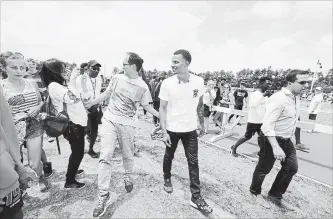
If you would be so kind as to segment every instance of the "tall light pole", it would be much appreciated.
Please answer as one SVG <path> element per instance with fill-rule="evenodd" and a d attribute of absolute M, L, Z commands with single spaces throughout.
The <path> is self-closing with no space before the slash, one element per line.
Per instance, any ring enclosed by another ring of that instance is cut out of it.
<path fill-rule="evenodd" d="M 312 81 L 310 91 L 310 95 L 312 92 L 313 86 L 315 81 L 318 79 L 318 74 L 320 70 L 321 73 L 322 69 L 322 66 L 319 60 L 318 58 L 316 72 L 314 74 L 312 78 Z"/>

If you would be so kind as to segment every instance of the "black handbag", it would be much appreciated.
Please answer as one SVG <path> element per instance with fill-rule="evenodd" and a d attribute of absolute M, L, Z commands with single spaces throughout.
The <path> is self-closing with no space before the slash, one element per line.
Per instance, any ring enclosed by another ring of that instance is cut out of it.
<path fill-rule="evenodd" d="M 53 105 L 50 97 L 48 97 L 46 106 L 46 110 L 47 116 L 45 120 L 45 130 L 47 135 L 51 137 L 58 137 L 63 134 L 66 130 L 69 124 L 69 117 L 67 111 L 67 104 L 63 102 L 63 110 L 62 112 L 58 112 Z"/>

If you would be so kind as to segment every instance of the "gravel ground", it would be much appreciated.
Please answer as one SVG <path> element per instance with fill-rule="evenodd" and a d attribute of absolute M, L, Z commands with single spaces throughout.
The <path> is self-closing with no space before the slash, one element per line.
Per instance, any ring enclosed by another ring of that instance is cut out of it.
<path fill-rule="evenodd" d="M 153 128 L 152 124 L 140 120 L 141 128 L 136 131 L 136 142 L 138 155 L 135 159 L 134 190 L 130 193 L 126 193 L 122 180 L 123 168 L 120 154 L 116 153 L 112 166 L 111 194 L 112 198 L 112 203 L 102 218 L 219 218 L 328 218 L 332 218 L 332 194 L 333 190 L 296 176 L 293 180 L 284 198 L 298 208 L 295 212 L 289 212 L 272 205 L 272 209 L 264 209 L 255 202 L 249 192 L 249 187 L 256 162 L 243 158 L 233 158 L 226 152 L 209 145 L 199 143 L 199 156 L 200 176 L 202 188 L 202 195 L 215 211 L 210 215 L 204 215 L 189 206 L 189 201 L 191 196 L 189 188 L 188 171 L 187 163 L 182 145 L 179 144 L 173 164 L 172 179 L 174 186 L 174 191 L 171 195 L 163 192 L 163 183 L 162 164 L 165 146 L 161 142 L 150 140 L 149 133 Z M 70 150 L 68 143 L 62 138 L 60 138 L 62 154 L 58 155 L 56 144 L 45 141 L 44 146 L 48 158 L 52 163 L 56 173 L 51 177 L 52 187 L 48 192 L 40 193 L 35 183 L 28 191 L 28 195 L 24 199 L 25 204 L 23 210 L 26 218 L 92 218 L 93 209 L 96 205 L 97 191 L 97 181 L 98 159 L 93 159 L 86 153 L 80 168 L 85 169 L 85 174 L 77 180 L 88 183 L 85 188 L 75 191 L 67 190 L 63 188 Z M 266 179 L 263 186 L 263 195 L 266 195 L 277 173 L 277 169 L 273 169 Z M 99 151 L 99 143 L 96 143 L 96 150 Z"/>

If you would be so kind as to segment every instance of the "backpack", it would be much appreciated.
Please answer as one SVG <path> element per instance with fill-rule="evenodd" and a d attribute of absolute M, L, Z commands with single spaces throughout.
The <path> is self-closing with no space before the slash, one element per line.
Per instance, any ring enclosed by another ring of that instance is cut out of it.
<path fill-rule="evenodd" d="M 63 102 L 63 111 L 61 112 L 57 112 L 57 111 L 52 103 L 50 96 L 46 101 L 46 110 L 47 116 L 45 120 L 45 130 L 47 135 L 51 137 L 58 137 L 63 134 L 66 130 L 69 124 L 69 117 L 67 111 L 67 104 Z"/>

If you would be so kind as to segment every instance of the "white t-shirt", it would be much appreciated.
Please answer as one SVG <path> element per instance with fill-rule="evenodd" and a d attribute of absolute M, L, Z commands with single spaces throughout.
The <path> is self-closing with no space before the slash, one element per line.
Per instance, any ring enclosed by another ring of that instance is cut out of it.
<path fill-rule="evenodd" d="M 267 99 L 268 101 L 268 97 L 264 97 L 262 93 L 260 91 L 256 91 L 252 93 L 251 92 L 249 99 L 249 106 L 248 119 L 248 123 L 261 124 L 263 123 L 263 119 L 265 114 L 266 108 L 265 110 Z"/>
<path fill-rule="evenodd" d="M 88 121 L 87 112 L 81 100 L 77 101 L 75 101 L 78 97 L 74 96 L 75 91 L 73 92 L 73 88 L 68 88 L 58 83 L 54 82 L 53 82 L 49 84 L 48 88 L 50 97 L 53 105 L 58 112 L 62 112 L 63 110 L 63 102 L 67 103 L 67 110 L 70 121 L 71 121 L 75 124 L 83 126 L 87 126 L 87 119 Z"/>
<path fill-rule="evenodd" d="M 198 126 L 197 107 L 199 102 L 199 98 L 203 95 L 205 91 L 204 80 L 200 77 L 190 73 L 189 83 L 185 83 L 179 82 L 177 75 L 172 76 L 164 80 L 162 83 L 159 95 L 160 99 L 168 102 L 167 106 L 166 119 L 166 130 L 173 132 L 188 132 L 196 130 Z"/>
<path fill-rule="evenodd" d="M 82 75 L 79 75 L 76 80 L 76 87 L 81 96 L 81 98 L 85 101 L 94 99 L 100 94 L 102 85 L 102 79 L 100 75 L 99 74 L 96 78 L 92 78 L 86 73 Z"/>
<path fill-rule="evenodd" d="M 318 114 L 322 106 L 323 99 L 323 95 L 322 94 L 318 94 L 316 95 L 312 98 L 312 99 L 308 109 L 308 113 L 311 114 Z"/>
<path fill-rule="evenodd" d="M 205 92 L 203 96 L 203 103 L 208 106 L 211 107 L 213 102 L 216 97 L 216 92 L 213 90 L 211 90 L 211 98 L 209 92 Z"/>

